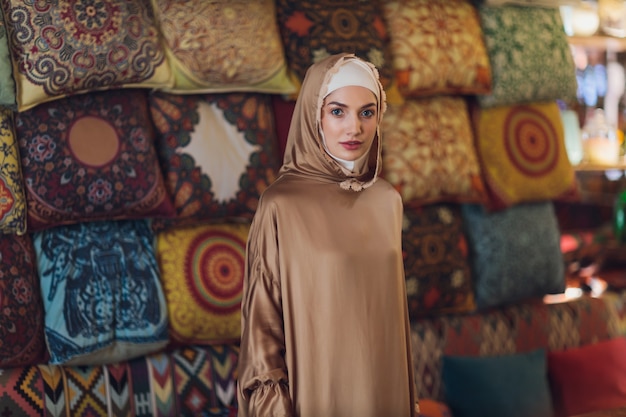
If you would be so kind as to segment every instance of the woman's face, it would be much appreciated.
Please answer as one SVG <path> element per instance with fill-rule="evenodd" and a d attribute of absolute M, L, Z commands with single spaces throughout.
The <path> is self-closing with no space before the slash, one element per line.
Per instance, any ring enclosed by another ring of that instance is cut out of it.
<path fill-rule="evenodd" d="M 368 152 L 376 134 L 378 121 L 376 96 L 369 89 L 359 86 L 346 86 L 337 89 L 330 93 L 324 100 L 321 112 L 321 126 L 328 151 L 337 158 L 349 161 L 356 160 Z"/>

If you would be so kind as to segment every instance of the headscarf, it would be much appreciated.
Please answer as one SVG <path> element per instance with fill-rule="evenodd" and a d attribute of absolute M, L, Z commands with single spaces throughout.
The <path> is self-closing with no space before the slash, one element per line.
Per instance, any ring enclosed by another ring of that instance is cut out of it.
<path fill-rule="evenodd" d="M 304 176 L 326 182 L 337 182 L 344 190 L 360 191 L 372 185 L 377 179 L 382 167 L 382 150 L 380 128 L 383 114 L 386 109 L 386 97 L 374 65 L 357 57 L 353 54 L 342 53 L 330 56 L 310 67 L 305 76 L 292 118 L 286 146 L 284 159 L 279 174 Z M 341 75 L 334 77 L 347 62 L 355 61 L 373 75 L 369 84 L 377 98 L 377 126 L 376 135 L 368 152 L 368 162 L 360 166 L 353 172 L 343 166 L 326 152 L 320 131 L 321 123 L 321 110 L 325 96 L 330 92 L 334 85 L 339 86 L 351 85 L 344 82 Z"/>

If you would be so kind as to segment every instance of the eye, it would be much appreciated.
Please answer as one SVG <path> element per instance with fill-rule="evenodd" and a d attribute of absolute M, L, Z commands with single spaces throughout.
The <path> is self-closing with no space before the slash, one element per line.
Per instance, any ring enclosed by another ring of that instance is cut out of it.
<path fill-rule="evenodd" d="M 340 108 L 334 108 L 330 110 L 330 114 L 331 114 L 335 116 L 341 116 L 343 114 L 343 110 Z"/>
<path fill-rule="evenodd" d="M 370 109 L 365 109 L 367 110 L 363 110 L 361 114 L 363 117 L 370 118 L 374 116 L 375 114 L 375 112 L 374 111 Z"/>

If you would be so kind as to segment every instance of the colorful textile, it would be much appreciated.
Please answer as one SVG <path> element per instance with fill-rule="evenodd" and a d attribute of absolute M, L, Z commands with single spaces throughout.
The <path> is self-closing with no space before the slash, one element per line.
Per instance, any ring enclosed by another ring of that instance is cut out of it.
<path fill-rule="evenodd" d="M 17 107 L 15 89 L 15 83 L 12 74 L 13 70 L 9 51 L 6 27 L 4 23 L 4 17 L 0 6 L 0 106 L 4 106 L 11 109 L 16 109 Z"/>
<path fill-rule="evenodd" d="M 0 402 L 2 405 L 2 412 L 8 416 L 49 416 L 44 413 L 44 383 L 36 367 L 34 366 L 12 368 L 8 367 L 0 371 Z"/>
<path fill-rule="evenodd" d="M 19 153 L 19 149 L 15 133 L 13 112 L 7 109 L 0 107 L 0 159 L 2 162 L 0 164 L 0 232 L 5 233 L 14 233 L 20 235 L 25 234 L 27 229 L 27 208 Z"/>

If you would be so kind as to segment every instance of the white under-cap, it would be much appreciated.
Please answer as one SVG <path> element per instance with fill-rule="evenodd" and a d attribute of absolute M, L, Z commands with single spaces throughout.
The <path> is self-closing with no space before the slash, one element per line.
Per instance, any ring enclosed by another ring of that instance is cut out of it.
<path fill-rule="evenodd" d="M 366 88 L 373 92 L 378 99 L 379 97 L 379 89 L 378 82 L 373 73 L 371 68 L 364 62 L 363 62 L 358 59 L 350 59 L 345 61 L 345 62 L 331 78 L 328 84 L 328 88 L 324 97 L 341 87 L 352 86 L 361 86 Z"/>

